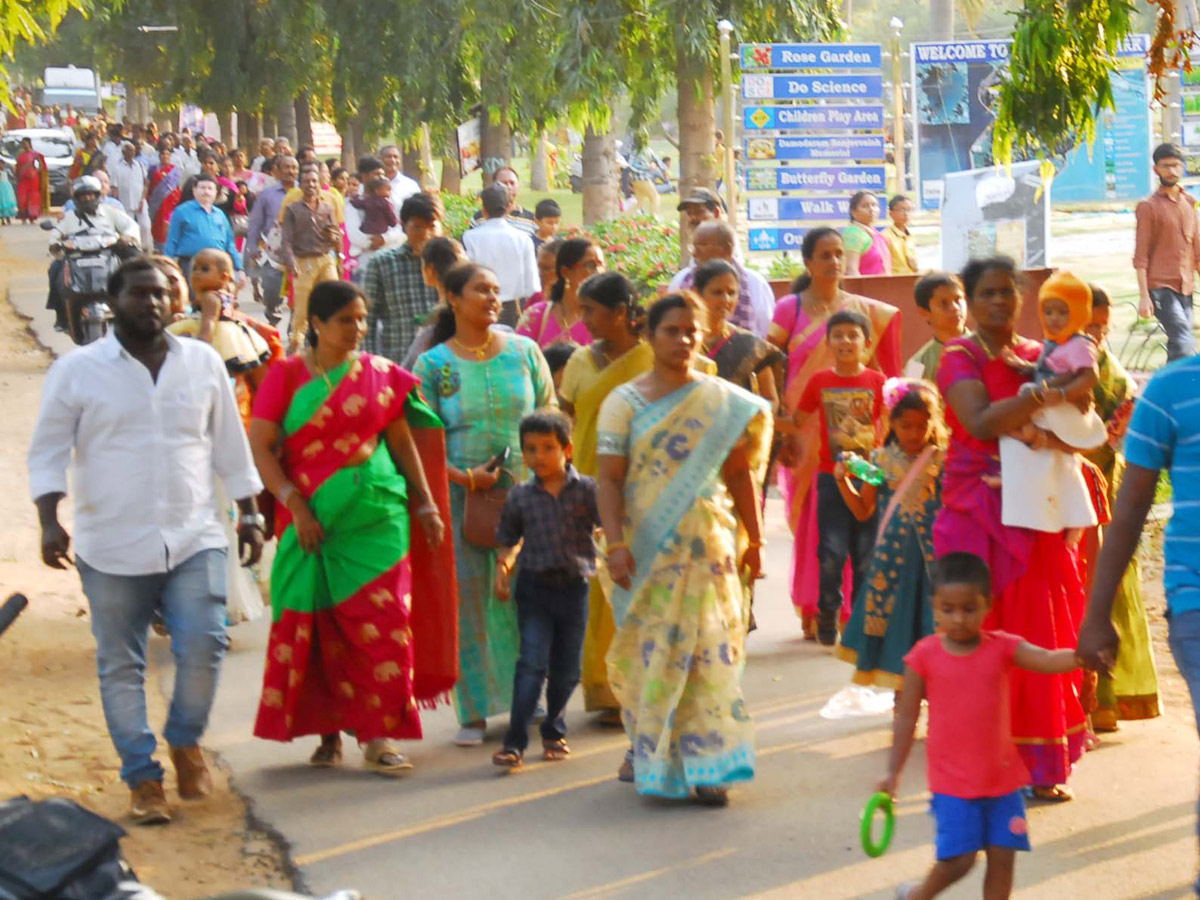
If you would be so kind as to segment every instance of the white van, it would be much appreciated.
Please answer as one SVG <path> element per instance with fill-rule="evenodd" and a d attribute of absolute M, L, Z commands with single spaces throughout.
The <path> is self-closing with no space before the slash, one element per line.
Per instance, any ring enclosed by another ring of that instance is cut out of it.
<path fill-rule="evenodd" d="M 99 79 L 94 70 L 69 65 L 65 67 L 48 67 L 44 69 L 43 78 L 44 85 L 38 102 L 45 106 L 65 106 L 70 103 L 75 110 L 88 113 L 96 113 L 102 110 Z"/>

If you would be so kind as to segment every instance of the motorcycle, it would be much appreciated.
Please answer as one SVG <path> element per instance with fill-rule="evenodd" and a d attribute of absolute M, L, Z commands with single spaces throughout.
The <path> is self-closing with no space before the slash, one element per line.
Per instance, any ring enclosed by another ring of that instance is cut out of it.
<path fill-rule="evenodd" d="M 117 236 L 88 229 L 65 238 L 52 251 L 63 263 L 58 284 L 66 309 L 70 335 L 76 344 L 84 345 L 98 340 L 106 335 L 112 319 L 112 312 L 108 302 L 107 286 L 108 278 L 121 262 L 116 250 L 120 240 Z M 43 229 L 52 231 L 53 223 L 43 222 Z"/>

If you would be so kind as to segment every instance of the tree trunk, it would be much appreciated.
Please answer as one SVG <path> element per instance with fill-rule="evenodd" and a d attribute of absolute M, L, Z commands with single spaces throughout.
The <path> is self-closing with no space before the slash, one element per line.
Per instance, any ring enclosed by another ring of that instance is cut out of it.
<path fill-rule="evenodd" d="M 445 156 L 442 161 L 442 168 L 440 186 L 441 193 L 459 195 L 462 189 L 461 185 L 460 162 L 458 158 L 453 156 Z"/>
<path fill-rule="evenodd" d="M 583 209 L 583 221 L 585 226 L 617 217 L 620 211 L 620 194 L 617 174 L 615 137 L 612 133 L 598 134 L 589 126 L 585 134 L 582 153 Z"/>
<path fill-rule="evenodd" d="M 370 151 L 366 138 L 366 117 L 360 113 L 352 118 L 350 124 L 352 143 L 356 153 L 360 157 L 368 155 Z M 357 168 L 357 159 L 354 166 Z"/>
<path fill-rule="evenodd" d="M 422 161 L 419 143 L 405 142 L 402 145 L 402 170 L 405 175 L 422 184 Z"/>
<path fill-rule="evenodd" d="M 289 101 L 279 105 L 277 116 L 279 135 L 287 138 L 293 150 L 298 150 L 299 146 L 296 124 L 296 114 L 293 102 Z"/>
<path fill-rule="evenodd" d="M 956 0 L 931 0 L 930 9 L 930 33 L 932 38 L 950 40 L 954 38 L 956 26 L 955 20 L 956 12 Z"/>
<path fill-rule="evenodd" d="M 544 129 L 539 129 L 535 134 L 531 143 L 531 167 L 530 186 L 531 190 L 544 192 L 550 190 L 547 160 L 545 133 Z"/>
<path fill-rule="evenodd" d="M 312 127 L 312 119 L 308 92 L 303 90 L 294 98 L 293 105 L 298 146 L 313 146 L 314 142 Z"/>
<path fill-rule="evenodd" d="M 690 57 L 683 47 L 677 46 L 677 77 L 679 156 L 679 194 L 682 198 L 693 188 L 701 187 L 715 189 L 717 176 L 715 155 L 716 147 L 716 123 L 712 67 L 707 59 Z M 685 249 L 690 242 L 690 234 L 686 233 L 686 219 L 680 214 L 681 261 L 686 255 Z"/>
<path fill-rule="evenodd" d="M 220 140 L 230 149 L 236 146 L 234 142 L 233 123 L 233 117 L 232 110 L 227 109 L 217 112 L 218 126 L 220 133 Z"/>
<path fill-rule="evenodd" d="M 495 171 L 510 163 L 512 140 L 507 115 L 509 97 L 507 85 L 494 74 L 495 68 L 485 66 L 481 84 L 481 156 L 483 185 L 490 184 Z M 493 122 L 488 111 L 491 106 L 499 110 L 498 120 Z"/>
<path fill-rule="evenodd" d="M 275 117 L 264 110 L 262 117 L 262 125 L 264 136 L 273 140 L 279 135 L 278 123 Z"/>
<path fill-rule="evenodd" d="M 242 145 L 250 151 L 251 160 L 258 155 L 258 146 L 263 136 L 262 119 L 260 114 L 248 112 L 244 113 L 239 110 L 239 131 L 245 131 L 240 136 Z"/>
<path fill-rule="evenodd" d="M 434 174 L 430 126 L 428 122 L 422 122 L 421 127 L 419 145 L 422 176 L 419 181 L 423 189 L 427 191 L 432 190 L 437 184 Z"/>
<path fill-rule="evenodd" d="M 357 160 L 359 153 L 355 143 L 353 131 L 348 122 L 342 131 L 342 152 L 341 154 L 342 164 L 348 171 L 357 172 Z"/>

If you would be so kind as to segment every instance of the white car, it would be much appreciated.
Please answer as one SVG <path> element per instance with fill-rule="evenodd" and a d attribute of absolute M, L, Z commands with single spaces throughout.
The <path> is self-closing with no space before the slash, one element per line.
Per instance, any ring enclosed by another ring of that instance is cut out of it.
<path fill-rule="evenodd" d="M 16 159 L 20 153 L 22 140 L 28 137 L 32 141 L 34 150 L 45 157 L 49 174 L 51 201 L 56 205 L 64 204 L 70 195 L 70 181 L 69 174 L 79 143 L 70 129 L 55 129 L 27 128 L 8 131 L 0 135 L 0 158 L 8 168 L 15 187 L 15 175 Z"/>

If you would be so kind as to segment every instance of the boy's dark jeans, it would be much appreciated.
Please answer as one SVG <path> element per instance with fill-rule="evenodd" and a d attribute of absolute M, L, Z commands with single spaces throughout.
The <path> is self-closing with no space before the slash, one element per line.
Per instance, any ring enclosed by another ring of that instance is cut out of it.
<path fill-rule="evenodd" d="M 588 580 L 577 574 L 519 571 L 513 593 L 516 604 L 520 637 L 520 653 L 515 672 L 510 726 L 503 747 L 524 751 L 528 744 L 528 732 L 543 685 L 548 680 L 546 697 L 547 713 L 541 725 L 541 734 L 544 741 L 560 740 L 566 737 L 565 708 L 581 677 L 581 657 L 588 616 Z"/>
<path fill-rule="evenodd" d="M 833 475 L 828 473 L 819 473 L 817 482 L 818 498 L 818 556 L 820 584 L 818 605 L 820 613 L 819 628 L 827 637 L 836 627 L 837 616 L 843 602 L 844 573 L 847 557 L 851 562 L 855 597 L 863 580 L 872 554 L 875 541 L 876 516 L 861 523 L 845 504 Z"/>

